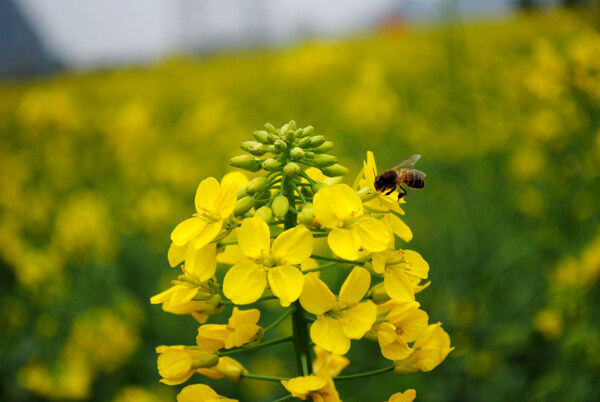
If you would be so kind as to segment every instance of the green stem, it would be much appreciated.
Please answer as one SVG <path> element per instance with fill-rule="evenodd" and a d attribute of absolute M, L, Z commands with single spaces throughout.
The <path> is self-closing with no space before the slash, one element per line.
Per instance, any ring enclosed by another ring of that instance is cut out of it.
<path fill-rule="evenodd" d="M 303 271 L 304 274 L 311 272 L 316 272 L 324 270 L 332 267 L 338 264 L 337 262 L 333 262 L 314 268 L 308 269 Z"/>
<path fill-rule="evenodd" d="M 339 376 L 332 379 L 335 381 L 341 381 L 357 379 L 382 374 L 391 371 L 393 371 L 394 367 L 393 365 L 391 366 L 380 369 L 368 372 L 350 375 L 343 376 Z"/>
<path fill-rule="evenodd" d="M 248 373 L 242 373 L 241 378 L 244 379 L 249 379 L 265 381 L 276 382 L 280 382 L 283 380 L 289 380 L 289 378 L 279 377 L 265 376 Z"/>
<path fill-rule="evenodd" d="M 256 302 L 252 303 L 253 304 L 262 301 L 266 301 L 270 300 L 277 299 L 277 296 L 273 295 L 267 295 L 269 296 L 264 296 L 258 299 Z M 220 304 L 224 306 L 230 306 L 235 305 L 233 302 L 229 301 L 222 301 Z"/>
<path fill-rule="evenodd" d="M 262 348 L 282 343 L 288 342 L 293 340 L 293 336 L 286 337 L 275 339 L 270 341 L 264 342 L 251 346 L 243 348 L 236 349 L 231 351 L 224 352 L 220 352 L 218 356 L 227 356 L 242 353 L 248 351 Z"/>
<path fill-rule="evenodd" d="M 365 263 L 360 261 L 354 261 L 342 259 L 338 258 L 321 256 L 315 255 L 311 255 L 310 258 L 311 258 L 319 260 L 336 262 L 341 263 L 346 263 L 355 265 L 364 266 Z"/>
<path fill-rule="evenodd" d="M 296 184 L 292 179 L 291 182 L 293 185 L 296 192 L 300 198 L 303 204 L 305 204 L 307 203 L 306 200 L 300 190 Z"/>
<path fill-rule="evenodd" d="M 288 316 L 294 312 L 295 308 L 292 306 L 280 317 L 270 325 L 264 329 L 264 333 L 266 333 L 275 328 L 285 320 Z"/>
<path fill-rule="evenodd" d="M 299 174 L 301 176 L 307 180 L 311 185 L 316 183 L 316 181 L 309 177 L 304 171 L 300 171 Z"/>
<path fill-rule="evenodd" d="M 273 402 L 283 402 L 288 401 L 294 398 L 292 394 L 288 395 L 279 399 L 278 399 Z"/>
<path fill-rule="evenodd" d="M 298 375 L 302 376 L 306 376 L 310 374 L 312 370 L 310 347 L 310 340 L 307 323 L 304 318 L 304 310 L 297 299 L 294 303 L 295 309 L 292 315 L 292 325 L 294 346 Z M 294 185 L 283 175 L 282 186 L 283 193 L 288 199 L 290 206 L 294 205 Z M 286 215 L 284 221 L 284 230 L 290 229 L 296 226 L 296 215 L 290 210 Z"/>

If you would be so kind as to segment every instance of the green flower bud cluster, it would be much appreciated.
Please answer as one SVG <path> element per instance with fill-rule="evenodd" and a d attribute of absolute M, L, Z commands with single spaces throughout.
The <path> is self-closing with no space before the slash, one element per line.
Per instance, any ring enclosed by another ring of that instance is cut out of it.
<path fill-rule="evenodd" d="M 294 120 L 278 128 L 267 122 L 264 129 L 253 133 L 254 140 L 242 142 L 241 147 L 247 154 L 234 157 L 230 160 L 231 165 L 251 172 L 266 171 L 265 175 L 253 179 L 237 193 L 237 203 L 234 210 L 234 215 L 239 218 L 254 214 L 269 224 L 273 219 L 281 221 L 294 214 L 294 220 L 306 225 L 316 224 L 312 207 L 312 200 L 316 192 L 327 184 L 310 177 L 306 169 L 311 168 L 319 169 L 326 177 L 335 177 L 347 174 L 346 168 L 338 164 L 338 158 L 326 153 L 333 148 L 333 143 L 321 135 L 315 135 L 313 126 L 299 128 Z"/>
<path fill-rule="evenodd" d="M 301 165 L 318 168 L 328 177 L 335 177 L 344 175 L 348 172 L 346 168 L 338 164 L 338 158 L 325 153 L 333 148 L 333 143 L 321 135 L 312 135 L 315 129 L 311 126 L 298 128 L 296 122 L 292 120 L 278 129 L 269 123 L 265 124 L 265 130 L 257 131 L 253 133 L 255 141 L 244 141 L 240 148 L 250 154 L 233 157 L 230 162 L 232 166 L 247 170 L 251 172 L 256 172 L 262 169 L 269 172 L 283 170 L 283 174 L 287 176 L 295 176 L 303 169 Z"/>

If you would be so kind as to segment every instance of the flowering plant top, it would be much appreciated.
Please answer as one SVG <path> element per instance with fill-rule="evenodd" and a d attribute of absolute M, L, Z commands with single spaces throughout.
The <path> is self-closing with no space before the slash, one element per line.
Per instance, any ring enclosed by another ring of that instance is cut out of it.
<path fill-rule="evenodd" d="M 429 318 L 414 296 L 428 286 L 429 265 L 418 252 L 396 246 L 396 237 L 405 242 L 412 240 L 412 232 L 402 219 L 401 200 L 393 196 L 394 185 L 385 193 L 376 190 L 377 170 L 373 154 L 368 151 L 364 167 L 351 185 L 341 183 L 347 171 L 330 152 L 334 144 L 320 135 L 313 135 L 313 127 L 298 128 L 293 120 L 278 129 L 267 123 L 264 131 L 254 131 L 255 141 L 245 141 L 240 146 L 247 154 L 232 158 L 230 165 L 254 173 L 265 171 L 250 180 L 241 172 L 228 173 L 219 181 L 211 176 L 199 184 L 195 199 L 195 213 L 174 228 L 168 258 L 171 267 L 180 267 L 181 273 L 170 288 L 151 298 L 151 303 L 162 304 L 163 310 L 176 314 L 191 314 L 200 324 L 195 345 L 158 346 L 158 368 L 164 384 L 182 384 L 195 374 L 234 381 L 249 380 L 278 381 L 289 394 L 280 400 L 311 398 L 316 401 L 341 401 L 334 383 L 390 372 L 400 375 L 430 371 L 442 362 L 451 351 L 450 339 L 439 323 L 429 324 Z M 230 356 L 281 343 L 290 343 L 293 347 L 298 376 L 293 378 L 270 377 L 250 372 Z M 344 356 L 357 340 L 378 341 L 381 351 L 382 368 L 374 371 L 343 376 L 338 375 L 350 363 Z M 178 396 L 179 401 L 227 399 L 201 383 L 185 387 Z M 260 302 L 277 298 L 284 312 L 268 326 L 261 325 Z M 346 278 L 337 296 L 319 276 L 320 271 L 336 269 Z M 271 330 L 289 320 L 292 327 L 292 336 L 266 340 Z M 234 306 L 227 324 L 206 323 L 211 316 L 223 313 L 230 306 Z M 390 401 L 415 399 L 414 389 L 391 395 Z M 228 267 L 221 285 L 215 275 L 218 262 Z M 315 243 L 324 240 L 331 253 L 314 253 Z"/>

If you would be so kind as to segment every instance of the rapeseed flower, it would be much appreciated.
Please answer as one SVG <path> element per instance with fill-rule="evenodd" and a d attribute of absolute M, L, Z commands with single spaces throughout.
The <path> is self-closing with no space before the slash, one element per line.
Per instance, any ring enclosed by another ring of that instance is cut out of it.
<path fill-rule="evenodd" d="M 424 311 L 419 309 L 419 304 L 415 301 L 393 309 L 387 316 L 387 322 L 382 323 L 378 326 L 377 337 L 383 356 L 391 360 L 400 360 L 409 356 L 412 351 L 408 344 L 413 342 L 422 336 L 426 329 L 428 324 L 428 315 Z"/>
<path fill-rule="evenodd" d="M 441 327 L 441 323 L 438 323 L 429 325 L 424 333 L 413 345 L 413 351 L 408 357 L 401 360 L 394 361 L 394 370 L 396 374 L 401 375 L 430 371 L 440 364 L 454 348 L 450 346 L 450 339 L 447 333 Z"/>
<path fill-rule="evenodd" d="M 234 303 L 240 305 L 253 303 L 260 298 L 268 284 L 274 295 L 278 297 L 282 306 L 287 307 L 301 295 L 305 277 L 297 266 L 309 259 L 313 249 L 313 236 L 305 226 L 298 226 L 283 232 L 271 244 L 269 227 L 261 218 L 253 217 L 243 221 L 237 232 L 238 243 L 242 253 L 246 258 L 231 267 L 225 276 L 223 284 L 223 293 Z"/>
<path fill-rule="evenodd" d="M 201 368 L 197 370 L 198 373 L 206 376 L 213 379 L 221 379 L 225 378 L 238 383 L 241 379 L 243 373 L 248 372 L 239 362 L 232 358 L 227 356 L 224 356 L 219 358 L 218 364 L 212 367 L 208 368 Z"/>
<path fill-rule="evenodd" d="M 216 178 L 210 177 L 201 182 L 198 187 L 196 192 L 195 201 L 196 212 L 192 218 L 187 219 L 176 226 L 171 235 L 171 239 L 176 246 L 183 246 L 191 242 L 196 249 L 200 249 L 212 241 L 219 233 L 223 225 L 225 219 L 233 212 L 237 200 L 236 195 L 235 180 L 229 180 L 225 181 L 220 185 Z"/>
<path fill-rule="evenodd" d="M 252 309 L 243 311 L 234 306 L 232 314 L 227 325 L 211 324 L 203 325 L 199 327 L 196 339 L 197 345 L 204 350 L 211 351 L 215 351 L 224 348 L 228 349 L 242 346 L 251 342 L 258 342 L 262 337 L 261 327 L 257 325 L 260 315 L 260 311 L 256 309 Z"/>
<path fill-rule="evenodd" d="M 168 385 L 175 385 L 180 384 L 186 381 L 195 373 L 198 368 L 205 367 L 210 367 L 216 365 L 219 358 L 215 353 L 208 351 L 187 348 L 179 344 L 178 346 L 160 346 L 155 349 L 159 355 L 157 360 L 158 370 L 162 378 L 161 382 Z"/>
<path fill-rule="evenodd" d="M 328 236 L 328 243 L 332 251 L 343 259 L 356 260 L 359 256 L 358 252 L 361 248 L 370 252 L 376 252 L 385 250 L 390 240 L 390 236 L 384 224 L 378 220 L 364 214 L 363 204 L 357 193 L 345 183 L 322 188 L 315 194 L 313 203 L 315 217 L 322 226 L 331 230 Z"/>
<path fill-rule="evenodd" d="M 422 279 L 427 279 L 429 270 L 429 265 L 417 252 L 410 250 L 388 250 L 372 254 L 371 264 L 374 271 L 379 274 L 383 274 L 385 291 L 392 300 L 399 302 L 406 302 L 415 300 L 415 289 Z"/>
<path fill-rule="evenodd" d="M 236 400 L 227 398 L 217 394 L 213 389 L 206 385 L 202 384 L 195 384 L 184 387 L 177 397 L 177 402 L 213 402 L 217 401 L 230 402 L 239 402 Z"/>
<path fill-rule="evenodd" d="M 330 352 L 340 355 L 347 353 L 350 348 L 350 339 L 360 339 L 371 327 L 376 320 L 377 308 L 371 300 L 360 302 L 370 287 L 370 275 L 366 269 L 355 266 L 343 284 L 337 299 L 325 283 L 313 273 L 306 274 L 303 293 L 300 297 L 300 302 L 303 308 L 311 313 L 317 315 L 317 320 L 311 325 L 310 335 L 315 344 Z"/>
<path fill-rule="evenodd" d="M 304 400 L 310 396 L 313 401 L 320 402 L 340 402 L 339 395 L 331 378 L 326 371 L 321 371 L 313 375 L 296 377 L 289 380 L 282 380 L 281 383 L 294 397 Z"/>
<path fill-rule="evenodd" d="M 413 389 L 409 389 L 405 391 L 393 394 L 388 401 L 389 402 L 412 402 L 415 400 L 416 396 L 416 391 Z"/>

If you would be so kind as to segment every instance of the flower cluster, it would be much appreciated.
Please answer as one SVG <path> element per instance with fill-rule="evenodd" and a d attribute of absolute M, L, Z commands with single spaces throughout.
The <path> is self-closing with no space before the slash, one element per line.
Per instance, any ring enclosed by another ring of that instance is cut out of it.
<path fill-rule="evenodd" d="M 352 340 L 366 339 L 378 341 L 383 361 L 390 360 L 391 364 L 372 372 L 353 374 L 351 378 L 359 378 L 393 371 L 398 375 L 429 371 L 441 363 L 451 350 L 449 337 L 439 323 L 431 323 L 414 296 L 428 286 L 429 265 L 417 252 L 396 246 L 396 238 L 409 242 L 413 234 L 401 218 L 404 213 L 395 197 L 378 192 L 373 188 L 377 171 L 373 154 L 368 152 L 364 167 L 352 186 L 341 183 L 341 178 L 347 171 L 334 156 L 326 154 L 333 146 L 325 137 L 313 134 L 313 127 L 300 128 L 292 121 L 278 129 L 269 124 L 253 134 L 256 140 L 242 143 L 241 148 L 250 154 L 232 158 L 231 165 L 251 172 L 266 171 L 264 175 L 249 179 L 239 172 L 226 175 L 220 182 L 212 177 L 201 181 L 195 196 L 196 213 L 176 226 L 171 235 L 172 244 L 167 255 L 171 266 L 180 266 L 182 271 L 171 287 L 151 299 L 151 303 L 161 303 L 166 312 L 193 315 L 200 323 L 195 345 L 158 346 L 158 370 L 164 384 L 182 384 L 196 373 L 215 378 L 279 381 L 292 397 L 322 401 L 341 401 L 334 382 L 346 379 L 338 374 L 350 363 L 344 356 L 350 349 Z M 229 355 L 288 342 L 294 346 L 298 378 L 269 377 L 249 372 Z M 260 324 L 260 309 L 244 307 L 276 298 L 284 311 L 278 320 L 263 328 Z M 206 386 L 197 384 L 184 388 L 178 396 L 179 401 L 224 399 Z M 336 293 L 319 275 L 323 270 L 336 270 L 346 279 Z M 293 336 L 264 340 L 271 330 L 289 319 L 292 325 Z M 209 317 L 227 310 L 230 305 L 234 306 L 227 324 L 206 323 Z M 415 390 L 392 395 L 389 401 L 414 400 Z M 324 239 L 331 253 L 314 254 L 315 244 Z M 220 285 L 216 274 L 218 262 L 229 266 Z M 315 354 L 311 353 L 311 341 L 315 346 Z"/>

